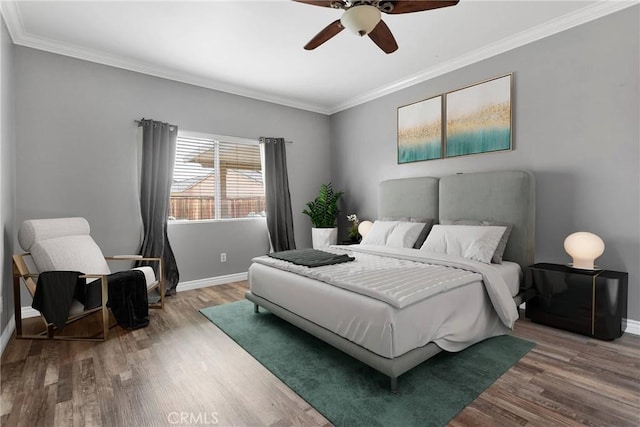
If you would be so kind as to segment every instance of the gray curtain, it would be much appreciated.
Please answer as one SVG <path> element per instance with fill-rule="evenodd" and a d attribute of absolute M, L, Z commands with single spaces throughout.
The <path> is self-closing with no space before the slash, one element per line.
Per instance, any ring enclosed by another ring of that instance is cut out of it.
<path fill-rule="evenodd" d="M 266 216 L 268 230 L 273 251 L 281 251 L 295 249 L 293 222 L 288 179 L 285 142 L 284 138 L 273 138 L 261 137 L 260 141 L 264 143 L 265 163 Z"/>
<path fill-rule="evenodd" d="M 167 222 L 170 204 L 170 197 L 176 150 L 178 128 L 174 125 L 157 121 L 141 119 L 140 124 L 143 128 L 143 138 L 140 199 L 144 233 L 140 255 L 147 257 L 163 257 L 166 295 L 173 294 L 179 281 L 179 274 L 177 264 L 167 236 Z M 150 265 L 157 269 L 157 263 L 147 263 Z"/>

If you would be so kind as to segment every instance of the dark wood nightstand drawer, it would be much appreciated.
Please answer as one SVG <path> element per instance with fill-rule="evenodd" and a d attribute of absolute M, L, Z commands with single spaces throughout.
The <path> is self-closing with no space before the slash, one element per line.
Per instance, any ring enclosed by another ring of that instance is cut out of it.
<path fill-rule="evenodd" d="M 580 270 L 557 264 L 536 264 L 527 268 L 527 275 L 539 295 L 527 302 L 526 316 L 535 322 L 586 335 L 601 339 L 610 340 L 620 337 L 626 327 L 628 279 L 628 273 L 606 270 Z"/>

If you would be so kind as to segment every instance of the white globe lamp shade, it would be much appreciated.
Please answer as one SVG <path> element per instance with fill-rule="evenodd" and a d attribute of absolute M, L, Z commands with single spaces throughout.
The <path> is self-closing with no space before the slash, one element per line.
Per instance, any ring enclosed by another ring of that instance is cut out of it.
<path fill-rule="evenodd" d="M 605 247 L 603 240 L 598 236 L 589 232 L 577 232 L 570 235 L 565 239 L 564 244 L 565 251 L 573 258 L 573 268 L 592 270 L 595 269 L 594 260 L 603 254 Z"/>
<path fill-rule="evenodd" d="M 362 36 L 369 34 L 381 20 L 381 13 L 376 7 L 368 5 L 362 5 L 360 6 L 355 6 L 350 8 L 344 12 L 340 20 L 343 27 L 355 34 Z"/>
<path fill-rule="evenodd" d="M 374 224 L 370 221 L 361 221 L 358 227 L 358 230 L 359 234 L 364 238 Z"/>

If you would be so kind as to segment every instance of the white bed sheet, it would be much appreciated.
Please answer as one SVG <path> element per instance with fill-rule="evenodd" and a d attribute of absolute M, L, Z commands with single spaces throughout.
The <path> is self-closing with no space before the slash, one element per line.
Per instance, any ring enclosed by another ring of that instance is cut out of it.
<path fill-rule="evenodd" d="M 508 286 L 512 297 L 515 297 L 519 293 L 521 280 L 523 275 L 520 265 L 514 262 L 506 261 L 501 264 L 490 264 L 498 270 Z"/>
<path fill-rule="evenodd" d="M 453 352 L 462 350 L 475 343 L 490 337 L 508 333 L 509 329 L 503 325 L 493 308 L 483 284 L 478 281 L 429 298 L 401 309 L 396 308 L 384 302 L 312 279 L 254 262 L 249 269 L 249 281 L 251 292 L 309 320 L 383 357 L 393 358 L 433 341 L 444 350 Z M 513 276 L 513 269 L 508 266 L 499 270 Z"/>

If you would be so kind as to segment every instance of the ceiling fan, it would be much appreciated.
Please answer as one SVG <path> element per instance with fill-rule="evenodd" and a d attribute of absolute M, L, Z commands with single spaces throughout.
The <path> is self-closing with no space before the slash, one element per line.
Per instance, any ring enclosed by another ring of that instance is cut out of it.
<path fill-rule="evenodd" d="M 304 0 L 294 0 L 294 1 L 311 5 L 341 9 L 345 10 L 342 17 L 324 28 L 303 47 L 307 50 L 312 50 L 324 43 L 346 28 L 352 32 L 361 36 L 368 35 L 375 44 L 388 54 L 397 50 L 398 46 L 389 28 L 381 19 L 381 12 L 389 14 L 399 14 L 423 11 L 457 5 L 459 0 L 446 1 L 426 0 Z"/>

